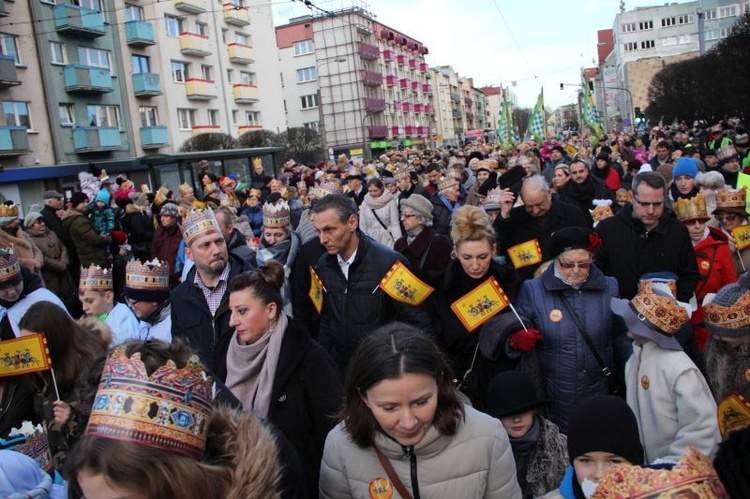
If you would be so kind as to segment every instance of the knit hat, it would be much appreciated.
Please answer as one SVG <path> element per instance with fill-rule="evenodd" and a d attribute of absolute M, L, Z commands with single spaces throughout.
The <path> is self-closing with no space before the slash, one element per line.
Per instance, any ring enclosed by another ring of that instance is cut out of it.
<path fill-rule="evenodd" d="M 80 191 L 75 191 L 71 196 L 70 201 L 71 203 L 74 207 L 83 202 L 89 202 L 89 198 L 88 197 L 85 193 Z"/>
<path fill-rule="evenodd" d="M 144 203 L 148 200 L 146 194 L 141 193 L 137 192 L 133 192 L 129 194 L 129 196 L 130 200 L 136 205 L 140 205 Z"/>
<path fill-rule="evenodd" d="M 173 203 L 169 202 L 161 206 L 159 213 L 160 216 L 168 216 L 176 219 L 179 218 L 179 214 L 177 206 Z"/>
<path fill-rule="evenodd" d="M 400 200 L 400 205 L 402 208 L 406 206 L 411 208 L 414 212 L 425 220 L 433 220 L 432 207 L 432 203 L 424 197 L 418 194 L 412 194 L 411 196 Z"/>
<path fill-rule="evenodd" d="M 100 201 L 106 205 L 109 205 L 110 201 L 110 194 L 108 189 L 101 189 L 97 194 L 95 198 L 95 201 Z"/>
<path fill-rule="evenodd" d="M 48 199 L 61 199 L 65 197 L 62 194 L 57 191 L 53 190 L 46 190 L 43 195 L 43 199 L 47 200 Z"/>
<path fill-rule="evenodd" d="M 697 194 L 696 196 L 690 199 L 679 198 L 674 204 L 673 208 L 680 222 L 688 222 L 697 220 L 704 221 L 710 220 L 710 217 L 708 216 L 705 198 L 701 194 Z"/>
<path fill-rule="evenodd" d="M 159 303 L 166 301 L 170 297 L 169 278 L 169 265 L 165 262 L 161 262 L 157 259 L 142 264 L 137 260 L 133 260 L 128 263 L 126 269 L 126 275 L 124 292 L 126 297 L 132 300 Z"/>
<path fill-rule="evenodd" d="M 126 245 L 128 238 L 127 232 L 117 230 L 113 230 L 111 234 L 113 244 L 119 246 Z"/>
<path fill-rule="evenodd" d="M 697 162 L 694 158 L 688 157 L 682 157 L 678 159 L 674 166 L 673 173 L 673 178 L 683 175 L 688 176 L 694 179 L 698 173 L 698 167 Z"/>
<path fill-rule="evenodd" d="M 705 323 L 712 335 L 740 338 L 750 334 L 750 274 L 746 272 L 741 275 L 737 282 L 725 286 L 714 295 L 707 295 L 703 302 L 705 313 Z"/>
<path fill-rule="evenodd" d="M 560 144 L 553 146 L 550 150 L 550 152 L 554 151 L 558 151 L 560 154 L 565 155 L 565 150 Z"/>
<path fill-rule="evenodd" d="M 550 238 L 548 245 L 549 254 L 551 258 L 555 258 L 565 251 L 576 249 L 583 249 L 591 253 L 596 252 L 601 246 L 601 240 L 597 233 L 590 229 L 582 227 L 567 227 L 562 229 L 555 231 Z"/>
<path fill-rule="evenodd" d="M 527 375 L 518 371 L 504 371 L 493 377 L 488 386 L 485 401 L 485 408 L 484 412 L 494 417 L 499 418 L 520 414 L 547 404 L 552 401 L 539 397 L 531 378 Z"/>
<path fill-rule="evenodd" d="M 636 465 L 643 463 L 644 459 L 644 454 L 640 439 L 637 421 L 633 412 L 624 399 L 614 395 L 596 395 L 578 404 L 571 414 L 568 423 L 568 453 L 571 464 L 577 457 L 589 452 L 606 452 L 617 455 Z"/>
<path fill-rule="evenodd" d="M 42 218 L 42 214 L 38 212 L 34 211 L 29 211 L 26 215 L 24 219 L 24 228 L 28 228 L 32 226 L 36 221 Z"/>
<path fill-rule="evenodd" d="M 193 210 L 189 212 L 182 226 L 183 239 L 185 240 L 185 244 L 189 247 L 192 242 L 204 235 L 217 234 L 222 235 L 221 230 L 213 212 L 210 208 L 203 210 Z"/>
<path fill-rule="evenodd" d="M 0 204 L 0 226 L 4 226 L 17 219 L 19 214 L 19 209 L 18 205 L 13 203 L 9 204 Z"/>
<path fill-rule="evenodd" d="M 23 279 L 18 259 L 12 248 L 5 248 L 0 250 L 0 288 L 5 287 L 19 283 Z"/>

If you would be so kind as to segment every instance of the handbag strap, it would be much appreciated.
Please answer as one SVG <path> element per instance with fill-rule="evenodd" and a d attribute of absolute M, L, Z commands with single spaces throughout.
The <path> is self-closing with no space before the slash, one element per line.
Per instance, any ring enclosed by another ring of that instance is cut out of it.
<path fill-rule="evenodd" d="M 376 219 L 382 227 L 388 234 L 391 238 L 393 240 L 393 236 L 390 232 L 388 228 L 383 222 L 377 214 L 375 210 L 371 208 L 371 211 Z"/>
<path fill-rule="evenodd" d="M 612 369 L 606 365 L 593 343 L 593 342 L 583 327 L 580 320 L 577 315 L 572 309 L 568 300 L 564 293 L 560 292 L 559 294 L 563 304 L 571 317 L 584 341 L 599 365 L 603 374 L 606 378 L 611 379 L 612 373 Z"/>
<path fill-rule="evenodd" d="M 422 256 L 420 260 L 419 270 L 423 269 L 425 263 L 428 255 L 430 251 L 432 245 L 438 234 L 434 234 L 430 241 L 426 250 Z"/>
<path fill-rule="evenodd" d="M 414 499 L 398 476 L 389 460 L 376 445 L 373 444 L 374 449 L 381 464 L 391 482 L 403 499 Z"/>

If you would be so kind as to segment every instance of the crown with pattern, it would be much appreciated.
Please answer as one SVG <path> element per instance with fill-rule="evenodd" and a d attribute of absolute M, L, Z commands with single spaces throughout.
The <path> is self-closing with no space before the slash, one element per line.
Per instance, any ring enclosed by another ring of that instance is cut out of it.
<path fill-rule="evenodd" d="M 0 284 L 4 284 L 8 281 L 17 281 L 21 276 L 21 268 L 17 256 L 12 248 L 4 248 L 0 250 Z"/>
<path fill-rule="evenodd" d="M 721 401 L 718 406 L 718 416 L 719 428 L 722 436 L 725 440 L 731 433 L 749 427 L 750 427 L 750 402 L 740 394 L 735 392 Z"/>
<path fill-rule="evenodd" d="M 596 207 L 590 211 L 592 218 L 595 224 L 597 224 L 601 221 L 607 218 L 614 216 L 613 212 L 611 208 L 612 201 L 608 199 L 593 199 L 592 204 Z"/>
<path fill-rule="evenodd" d="M 630 193 L 631 192 L 624 189 L 619 189 L 616 193 L 616 200 L 618 203 L 621 202 L 626 203 L 630 201 L 630 197 L 631 197 Z"/>
<path fill-rule="evenodd" d="M 727 331 L 735 331 L 739 333 L 744 329 L 750 327 L 750 293 L 744 292 L 730 305 L 725 306 L 717 302 L 716 296 L 708 303 L 704 303 L 704 307 L 706 324 L 715 334 L 723 336 L 728 336 Z M 724 287 L 720 293 L 730 289 L 730 286 L 736 289 L 737 285 L 729 285 Z M 738 293 L 742 291 L 738 289 Z"/>
<path fill-rule="evenodd" d="M 79 284 L 79 291 L 94 291 L 105 292 L 113 290 L 113 278 L 112 273 L 107 269 L 93 264 L 87 268 L 81 266 Z"/>
<path fill-rule="evenodd" d="M 183 368 L 179 368 L 170 360 L 149 375 L 138 351 L 128 358 L 126 354 L 126 344 L 116 347 L 106 362 L 100 381 L 86 432 L 91 435 L 118 440 L 127 441 L 176 453 L 201 460 L 205 449 L 208 424 L 212 411 L 212 380 L 206 373 L 197 356 L 192 356 Z"/>
<path fill-rule="evenodd" d="M 705 198 L 701 194 L 697 194 L 695 197 L 688 199 L 681 198 L 674 202 L 673 209 L 681 222 L 700 220 L 706 221 L 710 219 L 708 215 Z"/>
<path fill-rule="evenodd" d="M 207 208 L 202 210 L 190 210 L 182 225 L 183 238 L 187 247 L 200 236 L 212 234 L 222 234 L 220 227 L 211 208 Z"/>
<path fill-rule="evenodd" d="M 291 223 L 290 214 L 290 210 L 288 204 L 282 199 L 275 203 L 276 204 L 265 202 L 262 209 L 263 213 L 263 227 L 267 228 L 280 227 L 286 227 Z"/>
<path fill-rule="evenodd" d="M 0 438 L 0 449 L 11 450 L 21 453 L 33 459 L 42 470 L 49 472 L 53 470 L 53 466 L 50 448 L 45 427 L 41 424 L 35 425 L 30 421 L 23 421 L 20 428 L 12 428 L 5 439 Z"/>
<path fill-rule="evenodd" d="M 342 193 L 343 190 L 341 184 L 338 180 L 327 182 L 323 182 L 312 189 L 311 188 L 310 195 L 316 199 L 320 199 L 330 194 Z"/>
<path fill-rule="evenodd" d="M 404 164 L 399 164 L 393 172 L 393 176 L 398 180 L 402 177 L 407 177 L 411 179 L 412 168 Z"/>
<path fill-rule="evenodd" d="M 19 211 L 19 206 L 14 203 L 10 205 L 4 204 L 0 204 L 0 217 L 7 218 L 14 217 L 18 217 Z"/>
<path fill-rule="evenodd" d="M 598 485 L 592 499 L 618 498 L 643 499 L 652 499 L 693 498 L 704 499 L 729 497 L 722 484 L 710 460 L 693 447 L 689 447 L 672 470 L 646 468 L 630 465 L 613 465 Z"/>
<path fill-rule="evenodd" d="M 441 192 L 448 190 L 452 188 L 456 188 L 460 185 L 457 179 L 449 175 L 450 176 L 443 177 L 438 184 L 438 190 Z"/>
<path fill-rule="evenodd" d="M 726 161 L 730 159 L 734 158 L 738 156 L 736 149 L 731 145 L 726 145 L 726 146 L 719 148 L 717 152 L 717 156 L 720 161 Z"/>
<path fill-rule="evenodd" d="M 178 186 L 178 191 L 180 195 L 180 196 L 184 196 L 189 192 L 194 192 L 194 190 L 192 186 L 191 186 L 186 182 Z"/>
<path fill-rule="evenodd" d="M 716 210 L 722 210 L 735 211 L 739 210 L 745 213 L 747 217 L 746 208 L 746 188 L 744 187 L 738 190 L 726 189 L 718 190 L 716 194 Z"/>
<path fill-rule="evenodd" d="M 140 301 L 161 302 L 169 297 L 169 281 L 170 269 L 168 263 L 156 259 L 143 263 L 137 260 L 133 260 L 127 263 L 126 269 L 125 288 L 125 293 L 128 298 Z"/>
<path fill-rule="evenodd" d="M 678 304 L 674 299 L 654 293 L 651 280 L 642 280 L 638 286 L 638 292 L 631 301 L 630 305 L 641 320 L 663 335 L 673 337 L 690 318 L 685 308 Z"/>
<path fill-rule="evenodd" d="M 154 202 L 158 205 L 160 205 L 167 201 L 168 196 L 170 192 L 168 186 L 163 185 L 155 192 Z"/>
<path fill-rule="evenodd" d="M 502 200 L 502 189 L 499 187 L 495 187 L 497 188 L 490 189 L 487 194 L 485 198 L 485 205 L 489 204 L 494 205 L 500 205 Z"/>

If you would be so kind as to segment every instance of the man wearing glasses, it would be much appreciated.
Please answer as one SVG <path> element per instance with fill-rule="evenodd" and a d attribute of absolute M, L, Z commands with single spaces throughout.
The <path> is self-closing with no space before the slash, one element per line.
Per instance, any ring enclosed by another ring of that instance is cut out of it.
<path fill-rule="evenodd" d="M 595 256 L 595 260 L 604 274 L 617 278 L 621 298 L 631 299 L 636 295 L 639 277 L 646 273 L 669 272 L 677 275 L 677 300 L 688 302 L 693 295 L 699 276 L 694 252 L 689 234 L 685 226 L 679 222 L 673 211 L 665 205 L 667 189 L 664 177 L 656 172 L 645 172 L 634 176 L 631 201 L 614 216 L 600 222 L 596 229 L 604 243 Z"/>

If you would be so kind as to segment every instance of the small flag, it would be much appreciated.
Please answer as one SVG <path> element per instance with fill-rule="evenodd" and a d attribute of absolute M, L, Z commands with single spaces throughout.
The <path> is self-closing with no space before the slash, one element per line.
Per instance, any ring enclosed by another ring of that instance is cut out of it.
<path fill-rule="evenodd" d="M 312 266 L 310 266 L 310 281 L 311 279 L 310 289 L 308 294 L 316 310 L 320 314 L 322 310 L 325 289 L 322 282 Z"/>
<path fill-rule="evenodd" d="M 541 90 L 536 104 L 529 119 L 527 135 L 540 144 L 542 144 L 546 136 L 546 117 L 544 109 L 544 104 L 543 87 Z"/>
<path fill-rule="evenodd" d="M 742 225 L 732 229 L 731 233 L 738 251 L 741 251 L 750 246 L 750 225 Z"/>
<path fill-rule="evenodd" d="M 482 284 L 478 286 L 452 304 L 451 308 L 467 330 L 471 332 L 485 322 L 504 309 L 509 304 L 509 300 L 502 289 L 499 285 L 494 277 L 491 277 Z"/>
<path fill-rule="evenodd" d="M 50 370 L 52 366 L 46 339 L 44 334 L 35 334 L 33 335 L 25 335 L 18 338 L 0 342 L 0 377 L 11 376 L 46 370 Z"/>
<path fill-rule="evenodd" d="M 581 113 L 583 121 L 590 127 L 592 135 L 596 141 L 604 134 L 604 124 L 599 113 L 584 76 L 582 74 L 582 90 Z"/>
<path fill-rule="evenodd" d="M 497 125 L 496 136 L 503 150 L 507 152 L 512 151 L 515 147 L 515 143 L 513 139 L 513 132 L 512 115 L 506 97 L 506 92 L 504 91 Z"/>
<path fill-rule="evenodd" d="M 718 405 L 718 416 L 720 433 L 725 438 L 734 431 L 742 429 L 750 426 L 750 402 L 737 392 L 734 393 L 722 400 Z"/>
<path fill-rule="evenodd" d="M 405 304 L 415 306 L 421 305 L 434 289 L 415 276 L 402 262 L 397 260 L 381 281 L 379 286 L 383 291 L 394 299 Z"/>
<path fill-rule="evenodd" d="M 515 268 L 518 269 L 542 262 L 542 254 L 537 238 L 514 246 L 507 250 L 509 256 Z"/>

